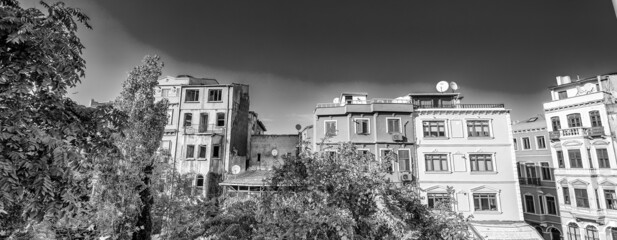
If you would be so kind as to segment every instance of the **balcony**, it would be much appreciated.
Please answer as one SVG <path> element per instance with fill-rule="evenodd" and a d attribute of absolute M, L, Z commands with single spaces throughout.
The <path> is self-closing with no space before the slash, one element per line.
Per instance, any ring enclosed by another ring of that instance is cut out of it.
<path fill-rule="evenodd" d="M 519 181 L 520 185 L 531 185 L 540 186 L 542 185 L 540 179 L 541 178 L 519 178 Z"/>
<path fill-rule="evenodd" d="M 594 102 L 600 102 L 611 97 L 611 95 L 607 93 L 603 92 L 594 92 L 587 94 L 583 95 L 575 96 L 546 103 L 544 103 L 544 110 L 550 110 L 559 109 L 572 106 L 579 105 L 583 103 Z"/>
<path fill-rule="evenodd" d="M 560 131 L 550 131 L 549 133 L 549 137 L 551 141 L 559 141 L 560 139 L 560 135 L 561 137 Z"/>
<path fill-rule="evenodd" d="M 596 127 L 591 127 L 589 131 L 589 135 L 592 137 L 602 137 L 604 134 L 604 127 L 602 126 L 598 126 Z"/>
<path fill-rule="evenodd" d="M 205 124 L 201 125 L 197 124 L 192 124 L 194 125 L 184 126 L 183 129 L 183 133 L 186 134 L 197 134 L 197 135 L 201 134 L 205 135 L 212 134 L 224 134 L 225 132 L 225 127 L 223 126 L 218 126 L 215 124 L 209 124 L 205 125 Z"/>
<path fill-rule="evenodd" d="M 589 135 L 589 128 L 581 127 L 578 127 L 574 128 L 562 129 L 561 132 L 562 137 L 588 137 Z"/>
<path fill-rule="evenodd" d="M 474 109 L 495 108 L 505 108 L 505 104 L 417 104 L 419 105 L 414 105 L 414 108 L 421 109 L 441 108 L 466 109 Z"/>

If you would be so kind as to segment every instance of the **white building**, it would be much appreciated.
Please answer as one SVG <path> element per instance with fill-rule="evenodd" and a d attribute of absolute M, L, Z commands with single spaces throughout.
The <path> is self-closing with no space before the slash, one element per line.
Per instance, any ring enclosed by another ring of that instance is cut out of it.
<path fill-rule="evenodd" d="M 569 77 L 557 77 L 557 85 L 549 88 L 551 93 L 552 101 L 544 104 L 545 114 L 551 140 L 551 151 L 553 164 L 556 168 L 554 173 L 559 199 L 562 227 L 566 239 L 617 239 L 617 198 L 615 193 L 617 189 L 617 170 L 615 136 L 615 130 L 617 126 L 616 100 L 617 92 L 617 75 L 611 74 L 572 81 Z"/>

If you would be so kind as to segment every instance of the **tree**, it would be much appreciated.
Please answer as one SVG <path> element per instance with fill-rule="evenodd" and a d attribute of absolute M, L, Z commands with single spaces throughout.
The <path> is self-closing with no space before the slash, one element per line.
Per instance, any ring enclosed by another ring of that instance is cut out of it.
<path fill-rule="evenodd" d="M 133 235 L 133 239 L 150 239 L 152 228 L 152 218 L 151 214 L 153 201 L 151 185 L 151 177 L 159 156 L 157 152 L 162 138 L 167 120 L 167 100 L 155 102 L 154 95 L 155 88 L 158 84 L 157 80 L 161 76 L 163 63 L 158 56 L 146 56 L 143 60 L 141 65 L 134 68 L 123 85 L 123 90 L 113 105 L 128 116 L 126 126 L 123 132 L 123 136 L 117 144 L 124 154 L 124 162 L 132 171 L 124 173 L 137 176 L 140 180 L 136 186 L 141 202 L 140 211 L 137 216 L 135 225 L 137 230 Z"/>
<path fill-rule="evenodd" d="M 271 190 L 258 197 L 242 201 L 235 199 L 226 199 L 219 215 L 209 220 L 204 235 L 226 238 L 231 234 L 237 238 L 268 239 L 465 239 L 468 235 L 466 220 L 462 215 L 454 213 L 447 205 L 433 210 L 421 204 L 417 189 L 414 184 L 391 183 L 387 177 L 390 168 L 388 159 L 382 164 L 371 155 L 359 155 L 351 144 L 343 144 L 335 157 L 322 152 L 297 158 L 286 159 L 282 166 L 275 168 L 267 184 Z"/>
<path fill-rule="evenodd" d="M 96 156 L 112 149 L 108 138 L 120 123 L 122 115 L 109 107 L 90 109 L 76 104 L 65 96 L 68 88 L 76 86 L 84 75 L 85 62 L 80 55 L 84 47 L 76 33 L 78 26 L 82 24 L 89 28 L 88 17 L 75 8 L 67 7 L 60 1 L 51 5 L 41 2 L 46 14 L 35 8 L 23 9 L 16 0 L 0 0 L 0 183 L 0 219 L 6 220 L 5 216 L 21 216 L 21 221 L 11 223 L 15 229 L 28 220 L 57 219 L 68 214 L 77 214 L 84 210 L 84 202 L 88 197 L 90 182 L 88 171 L 92 166 L 92 158 L 87 156 Z"/>

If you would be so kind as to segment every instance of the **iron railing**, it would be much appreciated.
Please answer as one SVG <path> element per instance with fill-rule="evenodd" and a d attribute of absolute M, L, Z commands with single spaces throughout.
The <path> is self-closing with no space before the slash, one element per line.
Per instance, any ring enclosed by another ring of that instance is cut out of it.
<path fill-rule="evenodd" d="M 193 124 L 191 125 L 183 126 L 182 129 L 183 127 L 184 134 L 212 134 L 214 133 L 221 134 L 225 132 L 225 127 L 223 126 L 219 126 L 216 124 Z"/>
<path fill-rule="evenodd" d="M 541 183 L 540 178 L 519 178 L 519 183 L 522 185 L 532 185 L 541 186 Z"/>

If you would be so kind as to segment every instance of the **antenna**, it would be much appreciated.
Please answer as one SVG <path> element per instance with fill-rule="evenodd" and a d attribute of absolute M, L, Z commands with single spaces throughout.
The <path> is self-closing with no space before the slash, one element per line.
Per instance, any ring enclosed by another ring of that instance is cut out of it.
<path fill-rule="evenodd" d="M 442 93 L 448 90 L 449 86 L 448 82 L 446 81 L 441 81 L 437 83 L 436 88 L 438 92 Z"/>
<path fill-rule="evenodd" d="M 450 88 L 451 88 L 453 92 L 459 89 L 459 88 L 456 82 L 452 81 L 451 83 L 450 81 Z"/>

